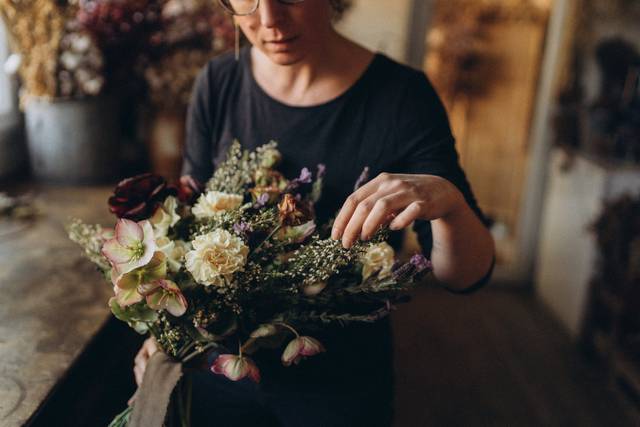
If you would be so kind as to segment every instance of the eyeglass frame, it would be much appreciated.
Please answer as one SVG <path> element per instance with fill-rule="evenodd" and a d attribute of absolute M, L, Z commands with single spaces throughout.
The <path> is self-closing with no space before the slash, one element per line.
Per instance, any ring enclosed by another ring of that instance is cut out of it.
<path fill-rule="evenodd" d="M 238 13 L 231 9 L 231 7 L 225 4 L 224 0 L 218 0 L 218 2 L 225 11 L 230 14 L 236 16 L 247 16 L 251 15 L 256 12 L 260 4 L 260 0 L 255 0 L 255 6 L 250 12 L 244 13 Z M 303 2 L 306 0 L 276 0 L 283 4 L 289 5 L 298 4 Z"/>

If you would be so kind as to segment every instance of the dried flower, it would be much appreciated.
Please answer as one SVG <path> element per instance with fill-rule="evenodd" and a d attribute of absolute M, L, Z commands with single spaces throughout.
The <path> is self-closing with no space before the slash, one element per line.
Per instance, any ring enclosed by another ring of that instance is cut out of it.
<path fill-rule="evenodd" d="M 217 229 L 207 234 L 198 236 L 192 242 L 193 250 L 187 252 L 185 256 L 187 269 L 193 276 L 197 283 L 207 286 L 211 285 L 222 286 L 228 284 L 231 275 L 244 267 L 249 250 L 241 238 L 233 235 L 227 231 L 222 229 Z"/>
<path fill-rule="evenodd" d="M 240 236 L 245 236 L 249 233 L 253 231 L 251 224 L 250 224 L 243 221 L 242 222 L 236 223 L 232 227 L 235 233 Z"/>
<path fill-rule="evenodd" d="M 317 179 L 323 179 L 326 173 L 326 165 L 322 164 L 318 164 L 317 167 Z"/>
<path fill-rule="evenodd" d="M 282 160 L 282 156 L 280 152 L 274 147 L 267 147 L 266 149 L 261 151 L 261 161 L 260 165 L 264 168 L 269 169 L 275 168 Z"/>
<path fill-rule="evenodd" d="M 291 194 L 288 193 L 284 195 L 282 201 L 278 205 L 280 220 L 283 225 L 295 226 L 300 225 L 312 219 L 312 212 L 306 203 L 298 200 Z"/>
<path fill-rule="evenodd" d="M 216 374 L 221 374 L 233 381 L 237 381 L 242 379 L 248 377 L 257 383 L 260 382 L 260 374 L 259 370 L 253 361 L 247 357 L 228 354 L 217 356 L 217 358 L 211 367 L 211 371 Z"/>
<path fill-rule="evenodd" d="M 113 196 L 109 198 L 109 207 L 111 212 L 115 214 L 118 218 L 125 218 L 136 221 L 149 218 L 154 213 L 157 208 L 165 199 L 168 195 L 175 195 L 175 190 L 168 187 L 165 179 L 160 176 L 149 173 L 122 180 L 116 187 Z"/>
<path fill-rule="evenodd" d="M 265 206 L 266 206 L 270 199 L 270 195 L 267 193 L 263 193 L 258 196 L 254 205 L 255 208 L 261 208 Z"/>
<path fill-rule="evenodd" d="M 326 351 L 322 344 L 317 340 L 308 336 L 299 336 L 294 339 L 288 344 L 283 353 L 281 359 L 285 366 L 289 366 L 292 364 L 297 364 L 304 358 L 318 354 Z"/>
<path fill-rule="evenodd" d="M 304 167 L 301 172 L 299 177 L 292 180 L 287 186 L 285 191 L 293 191 L 299 187 L 303 184 L 308 184 L 312 182 L 312 175 L 308 168 Z"/>
<path fill-rule="evenodd" d="M 421 272 L 432 268 L 432 264 L 431 263 L 424 255 L 420 254 L 416 254 L 411 257 L 410 262 L 416 269 L 417 272 Z"/>

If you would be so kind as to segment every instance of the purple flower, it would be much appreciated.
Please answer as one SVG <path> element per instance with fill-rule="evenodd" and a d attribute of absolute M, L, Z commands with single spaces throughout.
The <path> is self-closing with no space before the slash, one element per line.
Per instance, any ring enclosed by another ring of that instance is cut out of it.
<path fill-rule="evenodd" d="M 312 175 L 308 168 L 304 167 L 301 172 L 299 177 L 292 180 L 286 187 L 285 192 L 289 192 L 294 190 L 298 188 L 302 184 L 307 184 L 311 183 L 312 179 Z"/>
<path fill-rule="evenodd" d="M 317 179 L 322 179 L 324 176 L 326 172 L 326 165 L 322 164 L 318 164 L 317 167 Z"/>
<path fill-rule="evenodd" d="M 268 193 L 263 193 L 259 195 L 256 201 L 255 206 L 257 208 L 261 208 L 265 206 L 269 201 L 270 198 Z"/>
<path fill-rule="evenodd" d="M 234 232 L 239 235 L 245 235 L 253 231 L 251 225 L 243 221 L 239 223 L 235 223 L 232 228 L 233 228 Z"/>
<path fill-rule="evenodd" d="M 414 267 L 410 262 L 402 265 L 396 269 L 392 271 L 392 278 L 397 282 L 399 282 L 405 280 L 411 273 L 414 268 Z"/>
<path fill-rule="evenodd" d="M 361 173 L 356 182 L 354 186 L 354 191 L 358 190 L 369 178 L 369 168 L 370 167 L 366 166 Z"/>
<path fill-rule="evenodd" d="M 312 175 L 308 168 L 304 167 L 301 171 L 299 178 L 297 179 L 299 183 L 303 184 L 307 184 L 311 182 L 312 178 Z"/>
<path fill-rule="evenodd" d="M 417 272 L 421 272 L 428 269 L 431 270 L 432 266 L 431 262 L 425 257 L 421 254 L 416 254 L 411 257 L 410 261 L 411 265 L 412 265 L 416 268 Z"/>

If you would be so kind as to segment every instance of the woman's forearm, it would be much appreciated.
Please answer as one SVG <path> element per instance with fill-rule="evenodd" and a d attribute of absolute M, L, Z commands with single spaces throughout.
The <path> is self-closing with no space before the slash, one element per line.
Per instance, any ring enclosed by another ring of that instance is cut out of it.
<path fill-rule="evenodd" d="M 441 218 L 431 221 L 433 240 L 433 246 L 431 254 L 431 260 L 433 264 L 433 272 L 436 279 L 446 287 L 457 290 L 463 290 L 477 282 L 488 273 L 494 258 L 494 244 L 492 235 L 465 202 L 461 208 Z"/>

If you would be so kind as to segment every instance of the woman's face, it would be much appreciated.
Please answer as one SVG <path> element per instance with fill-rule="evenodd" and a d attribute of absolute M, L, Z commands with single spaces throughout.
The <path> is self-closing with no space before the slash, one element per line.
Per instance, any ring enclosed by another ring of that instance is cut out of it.
<path fill-rule="evenodd" d="M 320 52 L 332 28 L 331 23 L 332 9 L 328 0 L 306 0 L 300 3 L 286 4 L 276 0 L 260 0 L 259 8 L 252 14 L 247 16 L 235 16 L 236 21 L 251 44 L 262 52 L 273 62 L 280 65 L 291 65 L 299 62 L 312 52 Z"/>

